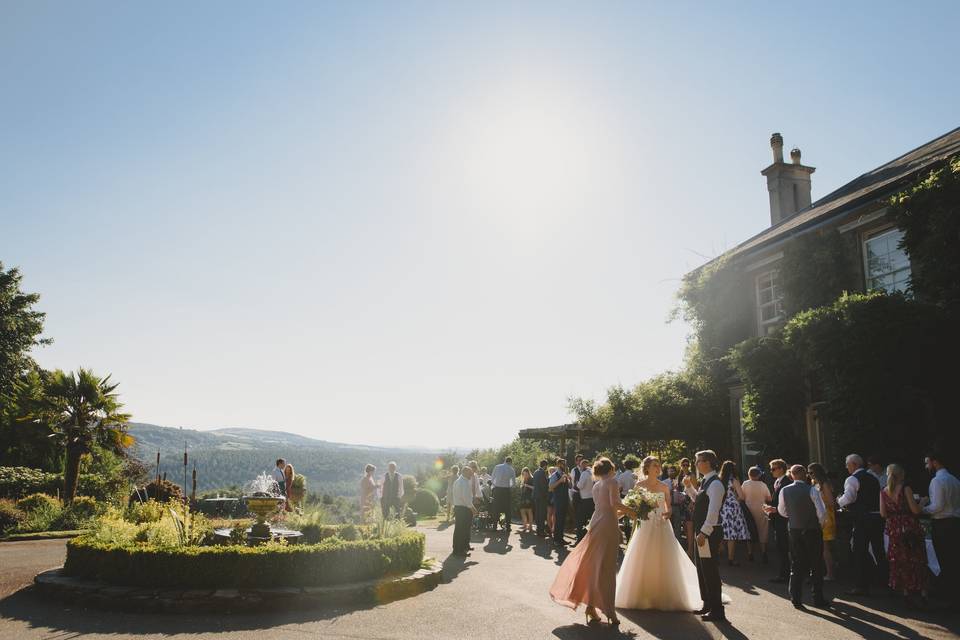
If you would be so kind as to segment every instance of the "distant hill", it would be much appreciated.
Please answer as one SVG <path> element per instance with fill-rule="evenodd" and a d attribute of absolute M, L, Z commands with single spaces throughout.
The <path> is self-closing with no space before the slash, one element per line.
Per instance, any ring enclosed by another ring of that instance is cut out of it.
<path fill-rule="evenodd" d="M 264 471 L 269 471 L 278 457 L 284 458 L 306 477 L 309 491 L 334 495 L 355 495 L 364 466 L 369 463 L 377 466 L 378 473 L 384 471 L 388 461 L 396 461 L 403 473 L 414 474 L 433 465 L 439 452 L 398 448 L 386 448 L 328 442 L 285 432 L 259 429 L 227 428 L 204 431 L 131 422 L 130 432 L 136 440 L 134 452 L 153 474 L 155 470 L 157 450 L 161 455 L 161 472 L 166 472 L 169 480 L 182 484 L 184 443 L 186 443 L 189 460 L 188 477 L 195 464 L 197 469 L 197 492 L 246 484 Z"/>

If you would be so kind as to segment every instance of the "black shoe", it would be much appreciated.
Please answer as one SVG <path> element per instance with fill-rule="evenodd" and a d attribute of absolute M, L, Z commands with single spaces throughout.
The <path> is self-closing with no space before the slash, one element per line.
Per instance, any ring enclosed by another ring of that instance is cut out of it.
<path fill-rule="evenodd" d="M 802 611 L 806 610 L 803 604 L 799 602 L 795 602 L 794 604 L 793 602 L 793 607 L 798 610 Z"/>
<path fill-rule="evenodd" d="M 705 607 L 693 612 L 694 615 L 698 615 L 702 616 L 707 614 L 711 611 L 710 610 L 710 609 Z"/>
<path fill-rule="evenodd" d="M 701 620 L 705 622 L 724 623 L 728 622 L 724 614 L 716 614 L 711 612 L 701 617 Z"/>
<path fill-rule="evenodd" d="M 769 580 L 769 582 L 773 583 L 784 584 L 788 583 L 789 579 L 787 578 L 781 577 L 777 577 Z"/>

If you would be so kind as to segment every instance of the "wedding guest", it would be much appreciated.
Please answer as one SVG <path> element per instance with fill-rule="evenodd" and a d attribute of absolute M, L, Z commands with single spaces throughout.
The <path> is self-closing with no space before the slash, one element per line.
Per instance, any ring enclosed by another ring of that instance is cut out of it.
<path fill-rule="evenodd" d="M 277 483 L 278 489 L 281 495 L 286 495 L 286 484 L 284 471 L 286 466 L 286 461 L 282 458 L 278 458 L 275 463 L 275 467 L 272 471 L 272 479 Z"/>
<path fill-rule="evenodd" d="M 492 476 L 488 472 L 488 467 L 484 466 L 480 468 L 480 475 L 479 479 L 481 486 L 487 484 L 492 480 Z"/>
<path fill-rule="evenodd" d="M 868 473 L 869 473 L 877 480 L 879 485 L 882 489 L 887 486 L 887 474 L 884 466 L 880 458 L 874 455 L 875 456 L 868 456 L 866 468 Z"/>
<path fill-rule="evenodd" d="M 361 517 L 366 518 L 374 507 L 377 496 L 377 484 L 374 476 L 376 469 L 375 465 L 367 464 L 364 470 L 364 475 L 361 479 L 360 484 L 360 507 Z"/>
<path fill-rule="evenodd" d="M 633 489 L 637 482 L 637 478 L 635 470 L 638 465 L 638 460 L 632 459 L 626 459 L 622 462 L 623 470 L 616 475 L 616 478 L 620 491 L 621 498 L 626 496 L 629 491 Z M 628 519 L 624 519 L 623 526 L 623 531 L 627 542 L 631 538 L 632 530 L 632 522 Z"/>
<path fill-rule="evenodd" d="M 570 508 L 574 518 L 575 529 L 579 530 L 578 519 L 578 515 L 580 512 L 580 495 L 578 485 L 581 473 L 581 462 L 583 459 L 583 455 L 579 453 L 575 455 L 574 464 L 571 469 L 571 482 L 570 491 L 571 503 Z"/>
<path fill-rule="evenodd" d="M 472 469 L 471 480 L 471 485 L 474 502 L 474 506 L 479 507 L 483 502 L 480 480 L 480 468 L 476 460 L 468 461 L 468 466 Z"/>
<path fill-rule="evenodd" d="M 284 507 L 285 511 L 292 512 L 293 510 L 290 497 L 292 495 L 291 488 L 296 475 L 293 465 L 288 462 L 283 469 L 284 481 L 284 495 L 287 499 L 285 500 Z"/>
<path fill-rule="evenodd" d="M 578 544 L 582 540 L 586 533 L 586 525 L 592 518 L 595 508 L 593 493 L 594 480 L 590 466 L 590 461 L 581 457 L 580 466 L 580 474 L 577 483 L 577 487 L 580 497 L 579 503 L 576 514 L 576 540 Z M 619 485 L 617 487 L 619 493 Z"/>
<path fill-rule="evenodd" d="M 548 513 L 547 528 L 550 536 L 552 536 L 555 528 L 556 512 L 554 500 L 554 495 L 553 491 L 549 489 L 549 484 L 556 470 L 556 466 L 550 466 L 547 471 L 548 487 L 548 504 L 547 515 Z"/>
<path fill-rule="evenodd" d="M 749 479 L 742 484 L 741 489 L 746 504 L 755 522 L 757 529 L 757 539 L 752 542 L 755 548 L 754 554 L 758 551 L 762 564 L 768 564 L 767 545 L 769 533 L 769 520 L 764 509 L 772 500 L 772 496 L 769 487 L 762 479 L 762 468 L 754 466 L 748 471 Z"/>
<path fill-rule="evenodd" d="M 619 493 L 620 488 L 614 475 L 615 467 L 608 458 L 600 458 L 593 464 L 592 475 L 597 481 L 592 487 L 595 504 L 595 511 L 590 523 L 590 528 L 579 545 L 566 557 L 550 589 L 550 596 L 557 603 L 576 609 L 581 604 L 586 604 L 586 619 L 588 624 L 598 624 L 600 620 L 598 610 L 607 616 L 610 625 L 619 625 L 615 604 L 617 561 L 620 549 L 621 536 L 618 524 L 619 517 L 624 514 L 634 515 L 632 511 L 622 504 Z M 558 460 L 558 472 L 564 470 Z"/>
<path fill-rule="evenodd" d="M 808 483 L 806 469 L 801 465 L 794 465 L 791 469 L 792 483 L 782 489 L 778 506 L 778 514 L 787 520 L 790 539 L 790 549 L 791 569 L 789 589 L 794 608 L 803 609 L 802 598 L 803 584 L 807 576 L 811 576 L 814 606 L 822 608 L 830 605 L 823 595 L 822 526 L 826 512 L 820 492 Z"/>
<path fill-rule="evenodd" d="M 474 505 L 473 470 L 468 464 L 463 469 L 459 478 L 454 482 L 452 492 L 452 500 L 454 507 L 454 515 L 455 519 L 453 539 L 453 555 L 467 556 L 471 549 L 469 544 L 472 520 L 479 513 Z"/>
<path fill-rule="evenodd" d="M 886 470 L 887 485 L 881 491 L 880 512 L 886 523 L 886 532 L 889 542 L 887 553 L 889 568 L 889 585 L 892 590 L 901 592 L 908 606 L 915 606 L 911 594 L 920 593 L 924 605 L 926 603 L 928 582 L 928 570 L 925 538 L 918 517 L 922 509 L 915 499 L 913 491 L 905 481 L 905 474 L 903 468 L 896 464 L 890 464 Z"/>
<path fill-rule="evenodd" d="M 675 537 L 680 538 L 682 522 L 679 506 L 684 497 L 681 484 L 678 478 L 678 468 L 674 465 L 667 465 L 665 469 L 665 477 L 662 482 L 667 486 L 670 498 L 670 503 L 671 507 L 670 512 L 671 526 L 674 532 Z"/>
<path fill-rule="evenodd" d="M 960 481 L 945 468 L 942 455 L 938 452 L 931 452 L 926 459 L 927 470 L 934 474 L 929 486 L 929 498 L 925 499 L 923 511 L 932 517 L 932 535 L 934 548 L 941 571 L 937 585 L 942 585 L 947 596 L 956 604 L 960 598 L 960 556 L 957 546 L 960 535 Z"/>
<path fill-rule="evenodd" d="M 727 460 L 722 465 L 719 476 L 726 489 L 720 516 L 723 532 L 723 538 L 726 543 L 728 566 L 741 566 L 736 560 L 736 550 L 737 542 L 745 541 L 749 543 L 751 537 L 742 504 L 745 498 L 742 492 L 737 466 L 733 461 Z"/>
<path fill-rule="evenodd" d="M 695 495 L 699 488 L 699 481 L 695 474 L 689 473 L 690 464 L 688 459 L 684 458 L 680 464 L 680 481 L 683 486 L 686 499 L 683 505 L 684 513 L 683 523 L 684 533 L 687 543 L 687 551 L 691 560 L 695 562 L 696 549 L 693 518 L 693 499 L 690 494 Z"/>
<path fill-rule="evenodd" d="M 520 481 L 520 493 L 519 508 L 522 521 L 521 532 L 532 532 L 534 519 L 534 483 L 533 476 L 528 467 L 524 467 L 521 472 Z"/>
<path fill-rule="evenodd" d="M 883 542 L 883 525 L 879 514 L 880 496 L 880 487 L 876 479 L 865 469 L 862 457 L 856 454 L 849 454 L 846 459 L 846 465 L 849 475 L 845 481 L 843 494 L 838 498 L 838 505 L 851 514 L 853 522 L 852 550 L 856 576 L 856 587 L 849 591 L 847 595 L 869 595 L 871 578 L 875 567 L 881 576 L 886 576 L 886 555 Z M 872 556 L 868 549 L 872 547 Z"/>
<path fill-rule="evenodd" d="M 833 487 L 826 469 L 819 463 L 811 463 L 807 469 L 811 482 L 820 492 L 826 511 L 822 529 L 823 545 L 823 559 L 826 570 L 824 580 L 831 582 L 835 580 L 835 565 L 832 552 L 832 546 L 837 536 L 836 507 L 836 501 Z"/>
<path fill-rule="evenodd" d="M 715 453 L 711 449 L 698 452 L 695 457 L 697 471 L 701 474 L 702 478 L 699 489 L 694 495 L 694 526 L 696 530 L 696 561 L 701 595 L 704 605 L 698 613 L 704 614 L 702 620 L 710 622 L 726 622 L 717 557 L 724 532 L 720 523 L 720 513 L 724 499 L 725 489 L 717 473 L 719 462 Z M 692 482 L 687 485 L 688 494 L 692 493 Z M 709 554 L 705 553 L 708 546 Z"/>
<path fill-rule="evenodd" d="M 571 479 L 566 470 L 566 461 L 561 458 L 556 459 L 556 469 L 550 478 L 549 488 L 553 497 L 555 517 L 552 527 L 554 543 L 560 546 L 565 546 L 564 531 L 570 500 L 570 489 Z"/>
<path fill-rule="evenodd" d="M 769 467 L 771 475 L 774 479 L 773 497 L 770 506 L 764 509 L 769 515 L 773 528 L 776 550 L 779 562 L 778 576 L 770 582 L 783 583 L 788 583 L 790 574 L 789 539 L 789 532 L 787 520 L 781 516 L 778 511 L 780 493 L 785 487 L 790 485 L 792 481 L 787 475 L 787 463 L 782 459 L 770 460 Z"/>
<path fill-rule="evenodd" d="M 546 471 L 548 464 L 548 460 L 541 460 L 537 469 L 533 475 L 533 493 L 532 497 L 534 505 L 534 514 L 536 525 L 536 534 L 541 537 L 546 536 L 546 530 L 548 510 L 549 488 L 548 475 Z"/>
<path fill-rule="evenodd" d="M 395 518 L 400 518 L 403 514 L 402 499 L 404 495 L 403 481 L 402 476 L 397 470 L 397 464 L 394 462 L 388 462 L 388 472 L 384 475 L 381 484 L 381 504 L 382 512 L 384 519 L 389 518 L 392 510 Z"/>
<path fill-rule="evenodd" d="M 516 482 L 516 473 L 512 463 L 512 457 L 506 456 L 503 463 L 495 465 L 492 476 L 492 491 L 493 503 L 492 508 L 493 528 L 496 532 L 502 514 L 504 518 L 503 532 L 509 534 L 511 527 L 512 516 L 511 511 L 511 491 Z"/>
<path fill-rule="evenodd" d="M 446 511 L 447 509 L 446 517 L 447 523 L 451 520 L 453 509 L 453 486 L 460 474 L 460 469 L 458 465 L 453 465 L 450 469 L 448 478 L 446 498 Z"/>

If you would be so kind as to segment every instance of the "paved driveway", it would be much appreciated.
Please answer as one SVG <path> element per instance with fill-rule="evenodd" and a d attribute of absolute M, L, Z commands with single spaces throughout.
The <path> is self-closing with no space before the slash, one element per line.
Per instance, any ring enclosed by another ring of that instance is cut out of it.
<path fill-rule="evenodd" d="M 0 602 L 0 639 L 83 638 L 114 640 L 121 638 L 184 638 L 261 640 L 265 638 L 404 639 L 408 640 L 470 638 L 485 640 L 611 638 L 669 638 L 703 640 L 718 638 L 799 638 L 821 640 L 837 638 L 874 638 L 885 639 L 956 638 L 960 627 L 956 616 L 942 613 L 912 617 L 890 596 L 857 601 L 837 601 L 834 611 L 802 613 L 793 609 L 779 585 L 768 584 L 769 568 L 750 566 L 725 570 L 725 590 L 734 600 L 727 613 L 733 625 L 722 629 L 702 623 L 690 614 L 621 611 L 621 631 L 585 627 L 581 615 L 551 603 L 547 593 L 559 561 L 552 548 L 536 539 L 512 534 L 507 541 L 475 538 L 473 556 L 462 562 L 448 557 L 451 529 L 427 528 L 429 554 L 444 561 L 447 583 L 428 593 L 409 599 L 361 609 L 322 609 L 261 615 L 223 615 L 211 610 L 210 615 L 145 615 L 80 609 L 42 600 L 29 589 L 20 589 L 34 573 L 62 562 L 64 541 L 0 543 L 0 582 L 5 596 Z"/>

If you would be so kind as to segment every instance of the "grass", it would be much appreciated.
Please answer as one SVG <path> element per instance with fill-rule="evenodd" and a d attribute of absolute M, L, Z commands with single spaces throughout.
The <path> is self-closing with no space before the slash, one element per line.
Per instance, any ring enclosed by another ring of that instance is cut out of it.
<path fill-rule="evenodd" d="M 64 538 L 75 537 L 87 531 L 85 530 L 65 530 L 63 531 L 49 531 L 37 532 L 19 533 L 11 534 L 6 536 L 0 537 L 0 541 L 35 540 Z"/>

